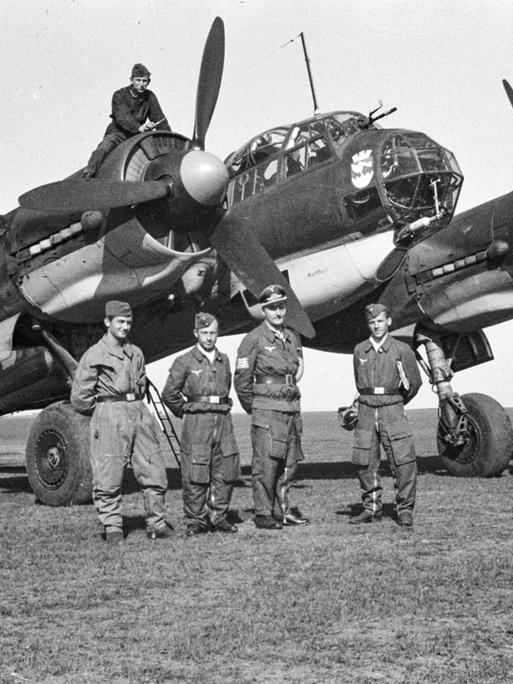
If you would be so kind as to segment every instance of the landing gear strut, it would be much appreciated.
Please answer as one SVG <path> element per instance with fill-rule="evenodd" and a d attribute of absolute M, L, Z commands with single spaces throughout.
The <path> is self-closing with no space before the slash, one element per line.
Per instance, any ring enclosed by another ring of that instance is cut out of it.
<path fill-rule="evenodd" d="M 498 475 L 508 466 L 513 450 L 513 432 L 510 420 L 503 407 L 493 398 L 481 393 L 469 393 L 460 397 L 452 388 L 450 383 L 453 373 L 435 333 L 427 334 L 423 332 L 416 335 L 416 344 L 425 346 L 428 362 L 418 355 L 419 362 L 429 377 L 439 399 L 439 418 L 437 439 L 438 451 L 444 465 L 452 475 L 467 477 L 476 476 L 484 477 Z"/>

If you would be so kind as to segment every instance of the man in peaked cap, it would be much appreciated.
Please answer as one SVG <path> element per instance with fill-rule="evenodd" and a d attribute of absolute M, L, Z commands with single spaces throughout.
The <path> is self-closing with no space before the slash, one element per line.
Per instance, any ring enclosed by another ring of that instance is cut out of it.
<path fill-rule="evenodd" d="M 157 129 L 171 131 L 170 127 L 155 94 L 148 87 L 151 75 L 148 69 L 142 64 L 138 63 L 133 66 L 130 78 L 130 85 L 115 91 L 112 97 L 111 122 L 106 129 L 103 140 L 93 152 L 82 175 L 85 179 L 94 177 L 106 155 L 123 141 L 136 134 Z"/>
<path fill-rule="evenodd" d="M 123 521 L 121 511 L 121 487 L 125 466 L 131 463 L 135 477 L 142 486 L 146 517 L 146 534 L 153 539 L 170 537 L 173 531 L 165 519 L 165 493 L 167 489 L 167 475 L 156 421 L 143 401 L 146 388 L 145 362 L 142 351 L 127 340 L 132 324 L 132 312 L 129 303 L 120 301 L 108 301 L 105 307 L 106 334 L 83 354 L 75 373 L 71 394 L 71 402 L 74 409 L 80 413 L 91 416 L 90 451 L 93 474 L 93 499 L 104 529 L 104 537 L 109 544 L 123 541 Z"/>
<path fill-rule="evenodd" d="M 230 411 L 233 403 L 229 397 L 231 382 L 231 373 L 228 357 L 216 348 L 219 329 L 218 321 L 212 314 L 200 312 L 196 315 L 193 334 L 198 343 L 191 350 L 176 358 L 170 369 L 168 378 L 162 394 L 163 401 L 177 417 L 183 418 L 181 437 L 181 466 L 183 489 L 183 502 L 187 537 L 192 537 L 210 530 L 225 533 L 237 533 L 237 526 L 226 520 L 234 483 L 240 476 L 239 454 L 234 435 Z"/>
<path fill-rule="evenodd" d="M 368 523 L 381 520 L 382 510 L 382 487 L 379 475 L 380 453 L 380 444 L 382 444 L 389 462 L 395 483 L 397 520 L 398 524 L 405 527 L 412 527 L 416 492 L 417 469 L 415 449 L 412 433 L 404 412 L 404 407 L 417 393 L 421 385 L 421 378 L 413 351 L 407 344 L 393 338 L 388 332 L 392 322 L 388 309 L 384 304 L 368 304 L 364 312 L 371 335 L 368 339 L 356 345 L 353 358 L 355 379 L 358 392 L 358 419 L 355 431 L 353 454 L 353 462 L 358 466 L 358 475 L 362 491 L 363 512 L 351 518 L 350 523 L 355 524 Z"/>
<path fill-rule="evenodd" d="M 284 326 L 287 299 L 286 292 L 280 285 L 272 284 L 263 289 L 259 299 L 265 321 L 244 337 L 238 351 L 234 383 L 241 405 L 251 416 L 251 434 L 253 451 L 252 468 L 252 481 L 255 510 L 254 524 L 262 529 L 279 530 L 285 525 L 299 525 L 309 523 L 308 519 L 291 510 L 289 500 L 289 488 L 297 469 L 297 462 L 303 458 L 300 440 L 302 429 L 300 410 L 300 392 L 297 384 L 303 372 L 302 348 L 299 336 Z"/>

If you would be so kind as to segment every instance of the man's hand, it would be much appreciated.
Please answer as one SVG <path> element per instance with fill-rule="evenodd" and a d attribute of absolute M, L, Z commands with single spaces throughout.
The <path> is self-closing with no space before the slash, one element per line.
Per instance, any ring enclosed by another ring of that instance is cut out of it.
<path fill-rule="evenodd" d="M 139 127 L 138 132 L 142 133 L 153 130 L 156 128 L 156 124 L 149 120 L 143 124 Z"/>

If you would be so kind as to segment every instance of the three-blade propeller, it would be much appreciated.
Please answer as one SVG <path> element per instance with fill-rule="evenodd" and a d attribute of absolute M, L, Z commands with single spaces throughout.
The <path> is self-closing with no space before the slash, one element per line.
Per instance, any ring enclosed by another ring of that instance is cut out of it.
<path fill-rule="evenodd" d="M 185 155 L 180 163 L 181 184 L 190 197 L 198 203 L 216 210 L 217 199 L 225 194 L 228 175 L 221 161 L 204 151 L 206 136 L 219 95 L 224 63 L 225 42 L 223 21 L 217 16 L 212 25 L 203 51 L 197 90 L 195 120 L 192 142 L 193 150 Z M 247 228 L 242 221 L 235 221 L 228 210 L 220 220 L 210 238 L 212 246 L 244 285 L 256 298 L 267 285 L 274 283 L 281 284 L 288 292 L 287 324 L 308 338 L 313 337 L 315 331 L 305 311 L 285 278 L 254 233 Z M 40 211 L 70 213 L 96 209 L 106 209 L 137 204 L 165 197 L 170 194 L 170 185 L 162 180 L 132 181 L 116 181 L 98 178 L 86 180 L 67 180 L 38 187 L 19 197 L 20 206 Z M 175 201 L 170 196 L 169 203 Z M 181 230 L 178 224 L 174 229 Z"/>

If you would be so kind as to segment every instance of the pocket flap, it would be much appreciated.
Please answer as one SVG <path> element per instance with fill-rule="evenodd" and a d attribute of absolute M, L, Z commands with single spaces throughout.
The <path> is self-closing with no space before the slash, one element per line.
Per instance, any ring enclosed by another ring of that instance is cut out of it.
<path fill-rule="evenodd" d="M 354 447 L 357 449 L 364 449 L 368 450 L 371 448 L 372 434 L 372 430 L 360 429 L 356 428 L 354 435 Z"/>
<path fill-rule="evenodd" d="M 190 451 L 190 455 L 192 463 L 206 465 L 210 464 L 210 451 L 205 444 L 192 444 Z"/>
<path fill-rule="evenodd" d="M 409 425 L 406 421 L 399 421 L 401 422 L 392 423 L 386 426 L 386 430 L 388 435 L 391 440 L 399 440 L 408 438 L 412 437 L 412 433 L 411 429 Z"/>
<path fill-rule="evenodd" d="M 287 442 L 289 437 L 289 427 L 288 423 L 273 421 L 270 425 L 270 431 L 272 439 L 284 442 Z"/>
<path fill-rule="evenodd" d="M 253 426 L 269 429 L 269 422 L 265 416 L 260 415 L 260 412 L 254 412 L 251 416 L 251 422 Z"/>

